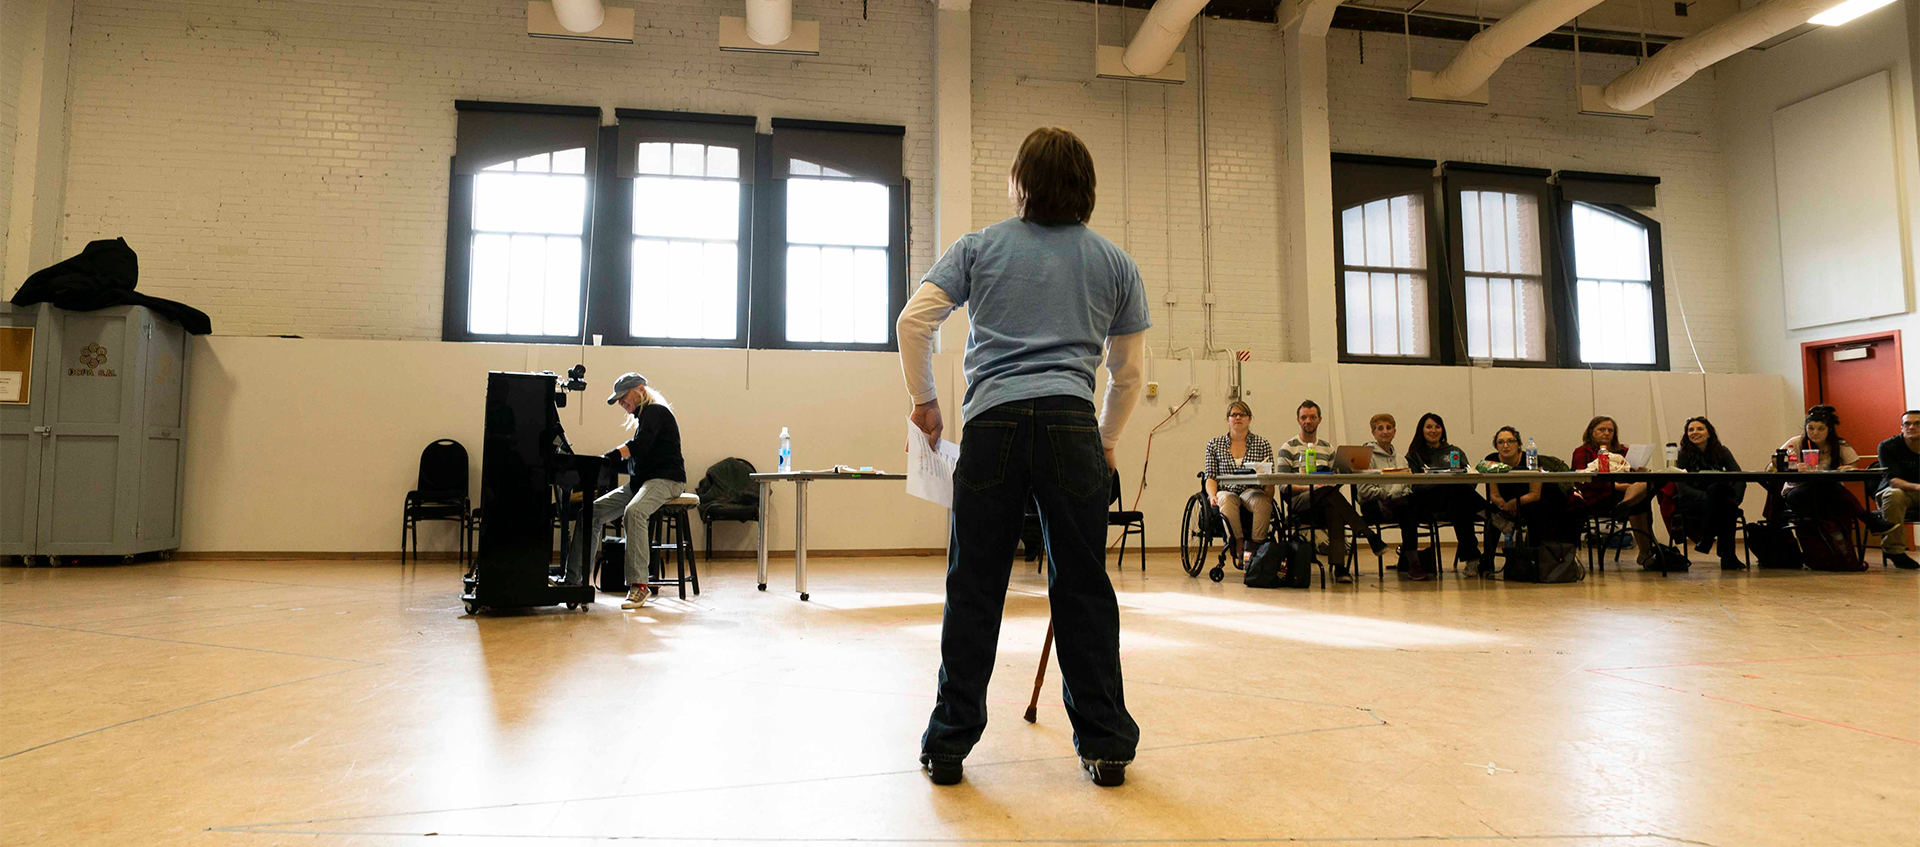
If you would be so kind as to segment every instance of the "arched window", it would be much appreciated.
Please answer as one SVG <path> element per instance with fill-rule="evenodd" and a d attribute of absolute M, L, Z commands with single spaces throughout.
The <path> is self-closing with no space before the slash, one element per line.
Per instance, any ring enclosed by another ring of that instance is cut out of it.
<path fill-rule="evenodd" d="M 1648 226 L 1623 215 L 1594 204 L 1575 202 L 1570 204 L 1580 359 L 1585 363 L 1652 365 L 1657 362 L 1653 265 Z"/>
<path fill-rule="evenodd" d="M 741 151 L 737 147 L 718 144 L 643 141 L 638 143 L 634 171 L 628 332 L 634 338 L 732 340 L 738 338 L 738 310 L 740 289 L 742 208 Z"/>
<path fill-rule="evenodd" d="M 1340 211 L 1341 250 L 1339 268 L 1344 309 L 1345 353 L 1355 356 L 1428 357 L 1431 353 L 1428 286 L 1430 281 L 1426 237 L 1425 196 L 1416 192 L 1356 204 Z"/>
<path fill-rule="evenodd" d="M 576 147 L 526 156 L 480 168 L 473 181 L 467 327 L 470 333 L 487 336 L 575 336 L 579 335 L 584 223 L 587 216 L 586 147 Z"/>

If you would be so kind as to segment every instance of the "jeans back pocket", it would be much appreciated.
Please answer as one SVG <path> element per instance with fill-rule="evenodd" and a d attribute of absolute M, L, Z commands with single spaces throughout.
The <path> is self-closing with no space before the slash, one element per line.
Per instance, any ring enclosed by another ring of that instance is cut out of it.
<path fill-rule="evenodd" d="M 956 483 L 975 491 L 983 491 L 999 484 L 1003 481 L 1018 426 L 1013 421 L 977 420 L 965 424 L 960 449 L 961 454 L 956 466 L 954 476 Z"/>

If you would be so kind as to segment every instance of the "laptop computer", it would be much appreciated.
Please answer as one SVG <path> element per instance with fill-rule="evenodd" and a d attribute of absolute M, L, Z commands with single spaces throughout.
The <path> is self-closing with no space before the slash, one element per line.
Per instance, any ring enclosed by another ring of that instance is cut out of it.
<path fill-rule="evenodd" d="M 1334 465 L 1334 471 L 1342 473 L 1370 470 L 1372 447 L 1368 446 L 1336 446 L 1336 455 Z"/>

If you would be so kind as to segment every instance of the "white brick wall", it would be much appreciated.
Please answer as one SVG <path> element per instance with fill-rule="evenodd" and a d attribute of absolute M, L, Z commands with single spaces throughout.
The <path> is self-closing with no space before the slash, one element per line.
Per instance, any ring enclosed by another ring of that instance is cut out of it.
<path fill-rule="evenodd" d="M 1157 350 L 1202 346 L 1202 255 L 1200 226 L 1198 97 L 1200 64 L 1192 36 L 1187 40 L 1188 83 L 1177 86 L 1096 79 L 1093 75 L 1093 5 L 1055 0 L 975 0 L 973 30 L 974 209 L 976 226 L 985 226 L 1011 215 L 1005 176 L 1020 142 L 1035 126 L 1058 125 L 1074 131 L 1089 145 L 1098 170 L 1099 198 L 1092 226 L 1127 250 L 1139 263 L 1149 293 L 1155 325 L 1148 342 Z M 1271 25 L 1211 20 L 1206 23 L 1209 173 L 1214 291 L 1217 296 L 1215 346 L 1227 349 L 1251 348 L 1262 361 L 1279 360 L 1284 346 L 1279 326 L 1280 230 L 1277 155 L 1280 122 L 1279 35 Z M 1102 41 L 1123 45 L 1139 23 L 1140 13 L 1102 7 Z M 1168 291 L 1177 299 L 1171 308 L 1165 302 Z"/>
<path fill-rule="evenodd" d="M 1686 334 L 1687 325 L 1707 372 L 1737 371 L 1737 289 L 1732 271 L 1731 221 L 1725 193 L 1726 174 L 1715 104 L 1714 72 L 1707 70 L 1656 101 L 1652 120 L 1580 116 L 1575 106 L 1572 53 L 1528 49 L 1509 59 L 1490 81 L 1491 106 L 1479 107 L 1413 102 L 1406 99 L 1406 51 L 1403 37 L 1335 30 L 1328 39 L 1332 147 L 1337 151 L 1560 169 L 1646 174 L 1660 177 L 1658 208 L 1649 214 L 1662 221 L 1671 360 L 1674 371 L 1698 371 Z M 1460 43 L 1415 38 L 1413 60 L 1416 70 L 1438 70 L 1457 52 Z M 1633 65 L 1628 57 L 1583 55 L 1583 80 L 1602 85 Z"/>
<path fill-rule="evenodd" d="M 124 235 L 141 255 L 143 292 L 183 300 L 210 312 L 219 333 L 420 339 L 440 337 L 448 160 L 454 148 L 455 98 L 682 110 L 906 125 L 906 173 L 913 182 L 914 268 L 932 261 L 932 4 L 919 0 L 875 0 L 865 21 L 858 0 L 797 0 L 796 18 L 822 22 L 822 57 L 722 53 L 716 48 L 718 15 L 741 13 L 738 4 L 697 0 L 636 2 L 635 45 L 613 45 L 528 38 L 522 0 L 80 0 L 75 43 L 67 253 L 94 238 Z"/>
<path fill-rule="evenodd" d="M 22 0 L 7 0 L 0 4 L 0 188 L 6 189 L 0 196 L 0 269 L 6 268 L 12 202 L 17 190 L 13 184 L 14 157 L 18 130 L 18 110 L 22 67 L 27 41 L 26 27 L 27 3 Z M 0 290 L 11 291 L 21 280 L 6 280 Z"/>

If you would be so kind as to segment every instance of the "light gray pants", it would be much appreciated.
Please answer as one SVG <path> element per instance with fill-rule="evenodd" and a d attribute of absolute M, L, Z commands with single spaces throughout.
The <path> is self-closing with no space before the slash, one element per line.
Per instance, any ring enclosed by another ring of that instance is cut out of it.
<path fill-rule="evenodd" d="M 1878 492 L 1876 496 L 1882 517 L 1898 525 L 1908 519 L 1910 515 L 1920 503 L 1920 499 L 1908 492 L 1890 486 Z M 1905 553 L 1905 529 L 1896 525 L 1892 530 L 1882 536 L 1882 552 L 1887 555 L 1899 555 Z"/>
<path fill-rule="evenodd" d="M 656 477 L 639 483 L 637 490 L 632 480 L 599 498 L 594 503 L 589 531 L 598 534 L 606 524 L 618 517 L 623 519 L 625 538 L 625 578 L 629 586 L 644 584 L 648 578 L 650 555 L 649 520 L 661 505 L 685 492 L 687 484 Z M 577 543 L 567 549 L 566 568 L 569 582 L 584 583 L 586 576 L 585 564 L 580 562 Z M 599 549 L 596 537 L 589 548 Z"/>

